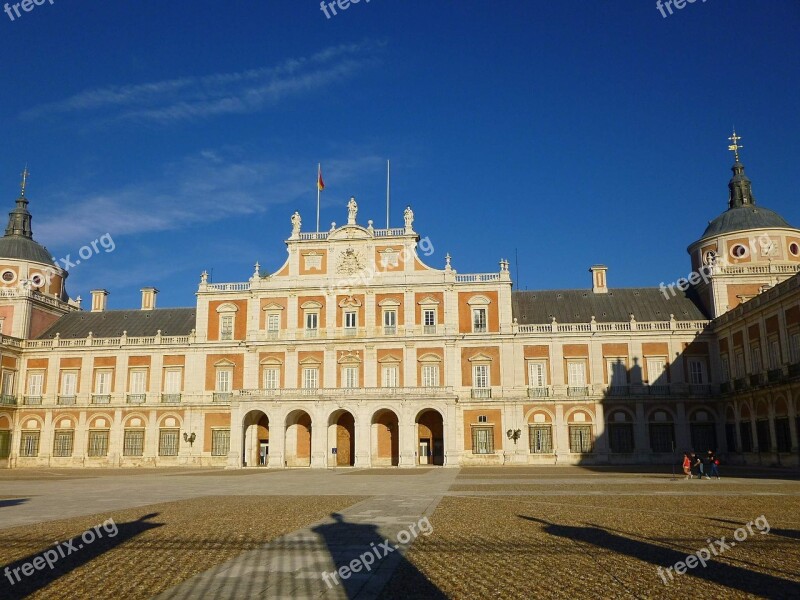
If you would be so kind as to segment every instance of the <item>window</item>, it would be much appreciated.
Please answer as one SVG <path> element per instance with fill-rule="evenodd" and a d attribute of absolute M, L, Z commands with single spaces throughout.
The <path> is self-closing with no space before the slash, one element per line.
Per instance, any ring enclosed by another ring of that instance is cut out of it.
<path fill-rule="evenodd" d="M 4 371 L 2 375 L 2 388 L 0 392 L 4 396 L 9 396 L 14 394 L 14 372 L 8 371 Z"/>
<path fill-rule="evenodd" d="M 97 371 L 95 375 L 95 389 L 94 393 L 98 395 L 109 395 L 111 392 L 111 387 L 112 371 Z"/>
<path fill-rule="evenodd" d="M 0 459 L 8 458 L 10 454 L 11 450 L 11 431 L 7 430 L 0 430 Z"/>
<path fill-rule="evenodd" d="M 626 364 L 622 358 L 607 359 L 606 365 L 608 380 L 608 386 L 613 387 L 625 386 L 628 385 Z"/>
<path fill-rule="evenodd" d="M 144 437 L 145 431 L 142 429 L 126 429 L 124 432 L 123 447 L 123 456 L 142 456 L 144 448 Z"/>
<path fill-rule="evenodd" d="M 384 310 L 383 315 L 384 330 L 384 334 L 388 335 L 392 335 L 396 333 L 397 321 L 397 310 Z"/>
<path fill-rule="evenodd" d="M 219 340 L 233 340 L 234 318 L 234 314 L 223 314 L 220 318 L 220 327 Z"/>
<path fill-rule="evenodd" d="M 34 457 L 38 456 L 39 450 L 40 431 L 22 431 L 20 441 L 20 457 Z"/>
<path fill-rule="evenodd" d="M 423 319 L 424 333 L 429 334 L 436 333 L 436 309 L 423 309 Z"/>
<path fill-rule="evenodd" d="M 528 366 L 528 386 L 534 388 L 542 388 L 546 387 L 545 368 L 545 363 L 529 361 Z"/>
<path fill-rule="evenodd" d="M 493 427 L 473 427 L 472 433 L 473 435 L 473 454 L 490 454 L 494 452 L 493 439 Z"/>
<path fill-rule="evenodd" d="M 530 447 L 530 452 L 534 454 L 545 454 L 552 453 L 552 429 L 551 425 L 533 425 L 529 427 Z"/>
<path fill-rule="evenodd" d="M 489 388 L 489 365 L 475 365 L 473 368 L 473 387 L 478 388 Z"/>
<path fill-rule="evenodd" d="M 752 373 L 756 374 L 761 373 L 762 370 L 761 351 L 759 346 L 753 346 L 751 349 L 751 361 Z"/>
<path fill-rule="evenodd" d="M 73 397 L 76 395 L 77 385 L 77 372 L 62 372 L 61 389 L 61 395 L 67 397 Z"/>
<path fill-rule="evenodd" d="M 649 428 L 650 440 L 650 444 L 651 448 L 654 453 L 671 453 L 674 449 L 674 423 L 651 423 Z"/>
<path fill-rule="evenodd" d="M 270 337 L 277 337 L 280 329 L 280 314 L 272 313 L 267 315 L 267 330 Z"/>
<path fill-rule="evenodd" d="M 745 376 L 745 367 L 744 354 L 742 350 L 737 351 L 735 356 L 736 372 L 736 377 L 740 378 Z"/>
<path fill-rule="evenodd" d="M 146 393 L 147 371 L 145 370 L 132 370 L 130 374 L 129 393 L 137 395 L 142 395 Z"/>
<path fill-rule="evenodd" d="M 44 378 L 44 373 L 37 372 L 29 374 L 28 383 L 28 395 L 31 397 L 42 397 Z"/>
<path fill-rule="evenodd" d="M 612 452 L 623 453 L 630 453 L 634 451 L 634 432 L 632 423 L 612 423 L 608 425 L 609 441 L 609 446 Z"/>
<path fill-rule="evenodd" d="M 389 388 L 393 388 L 398 387 L 399 383 L 398 371 L 398 367 L 394 366 L 384 366 L 382 369 L 382 373 L 383 387 Z"/>
<path fill-rule="evenodd" d="M 230 429 L 214 429 L 212 432 L 212 443 L 211 456 L 227 456 L 230 449 Z"/>
<path fill-rule="evenodd" d="M 179 429 L 159 429 L 159 456 L 177 456 L 179 447 Z"/>
<path fill-rule="evenodd" d="M 74 430 L 57 430 L 54 435 L 53 456 L 56 457 L 71 457 L 73 450 L 73 446 Z"/>
<path fill-rule="evenodd" d="M 706 384 L 705 367 L 705 362 L 701 359 L 694 358 L 696 359 L 689 359 L 689 383 L 697 385 Z"/>
<path fill-rule="evenodd" d="M 730 380 L 730 369 L 729 358 L 727 354 L 721 356 L 722 381 L 726 382 Z"/>
<path fill-rule="evenodd" d="M 769 342 L 769 369 L 776 369 L 780 367 L 780 348 L 779 343 L 777 339 L 771 339 Z"/>
<path fill-rule="evenodd" d="M 232 370 L 228 368 L 218 368 L 216 372 L 216 387 L 215 391 L 218 392 L 227 393 L 231 391 L 232 387 Z"/>
<path fill-rule="evenodd" d="M 791 451 L 791 440 L 789 419 L 786 417 L 779 417 L 775 419 L 776 449 L 778 452 L 787 453 Z"/>
<path fill-rule="evenodd" d="M 167 394 L 177 394 L 181 393 L 181 385 L 182 373 L 180 369 L 168 369 L 165 373 L 165 377 L 164 392 Z"/>
<path fill-rule="evenodd" d="M 661 357 L 654 357 L 652 358 L 647 358 L 647 373 L 650 385 L 667 385 L 666 359 Z"/>
<path fill-rule="evenodd" d="M 570 425 L 569 428 L 570 448 L 570 452 L 575 453 L 588 453 L 592 452 L 592 443 L 591 426 L 587 425 Z"/>
<path fill-rule="evenodd" d="M 345 329 L 354 330 L 357 328 L 357 312 L 352 311 L 344 312 L 344 323 Z"/>
<path fill-rule="evenodd" d="M 304 389 L 318 389 L 318 368 L 304 368 L 303 371 L 303 381 L 302 379 Z"/>
<path fill-rule="evenodd" d="M 439 365 L 423 365 L 422 370 L 422 378 L 424 387 L 439 387 Z"/>
<path fill-rule="evenodd" d="M 792 333 L 790 339 L 790 349 L 791 359 L 792 363 L 796 363 L 800 362 L 800 333 Z"/>
<path fill-rule="evenodd" d="M 279 385 L 279 369 L 274 367 L 264 368 L 264 389 L 273 390 L 278 389 Z"/>
<path fill-rule="evenodd" d="M 752 429 L 750 421 L 741 421 L 740 424 L 741 451 L 747 453 L 752 452 L 753 444 Z"/>
<path fill-rule="evenodd" d="M 479 415 L 478 418 L 478 423 L 487 423 L 488 421 L 488 417 L 485 415 Z"/>
<path fill-rule="evenodd" d="M 342 369 L 342 379 L 343 387 L 349 389 L 353 389 L 359 387 L 359 371 L 358 367 L 347 366 Z"/>
<path fill-rule="evenodd" d="M 726 423 L 725 428 L 725 435 L 727 448 L 729 452 L 739 452 L 738 448 L 736 436 L 736 423 Z"/>
<path fill-rule="evenodd" d="M 473 316 L 473 333 L 483 333 L 487 332 L 487 313 L 486 308 L 473 308 L 472 312 Z"/>
<path fill-rule="evenodd" d="M 306 312 L 305 317 L 305 328 L 308 335 L 315 335 L 318 329 L 319 319 L 319 313 L 315 312 Z"/>
<path fill-rule="evenodd" d="M 87 455 L 90 457 L 102 457 L 107 456 L 109 444 L 109 430 L 94 430 L 89 432 Z"/>
<path fill-rule="evenodd" d="M 584 361 L 570 361 L 568 364 L 568 387 L 586 387 L 586 366 Z"/>

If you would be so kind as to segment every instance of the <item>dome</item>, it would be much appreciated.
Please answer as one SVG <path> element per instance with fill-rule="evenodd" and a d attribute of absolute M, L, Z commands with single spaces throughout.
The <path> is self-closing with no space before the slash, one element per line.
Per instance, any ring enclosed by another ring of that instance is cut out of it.
<path fill-rule="evenodd" d="M 769 228 L 791 228 L 790 224 L 774 211 L 750 204 L 730 208 L 710 222 L 703 234 L 702 238 L 739 231 Z"/>
<path fill-rule="evenodd" d="M 0 258 L 6 258 L 41 263 L 49 265 L 55 264 L 51 254 L 43 246 L 31 239 L 26 237 L 15 235 L 6 235 L 0 239 Z"/>

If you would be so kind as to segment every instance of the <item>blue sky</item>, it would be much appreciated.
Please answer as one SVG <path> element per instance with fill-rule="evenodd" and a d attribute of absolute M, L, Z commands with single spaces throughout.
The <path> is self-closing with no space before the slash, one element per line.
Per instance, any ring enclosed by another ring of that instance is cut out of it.
<path fill-rule="evenodd" d="M 17 195 L 19 174 L 27 160 L 32 174 L 28 190 L 35 238 L 61 258 L 108 232 L 117 246 L 73 267 L 67 286 L 73 298 L 99 286 L 111 290 L 110 308 L 138 307 L 141 286 L 159 287 L 159 306 L 192 306 L 200 271 L 208 268 L 216 282 L 247 280 L 256 260 L 272 272 L 284 262 L 291 212 L 300 210 L 306 231 L 314 228 L 316 163 L 323 163 L 322 225 L 345 221 L 347 198 L 357 196 L 360 220 L 385 224 L 385 159 L 392 159 L 392 225 L 400 225 L 405 204 L 415 208 L 415 228 L 435 245 L 428 264 L 442 268 L 447 251 L 459 273 L 497 271 L 500 257 L 508 258 L 521 289 L 589 288 L 589 265 L 605 263 L 611 287 L 653 286 L 685 276 L 690 268 L 685 249 L 725 207 L 732 159 L 725 146 L 733 124 L 743 139 L 742 156 L 758 202 L 800 226 L 796 172 L 800 157 L 800 3 L 794 1 L 698 0 L 664 19 L 651 0 L 599 2 L 364 0 L 328 19 L 314 0 L 147 1 L 54 0 L 12 19 L 0 12 L 1 101 L 0 190 L 8 211 Z"/>

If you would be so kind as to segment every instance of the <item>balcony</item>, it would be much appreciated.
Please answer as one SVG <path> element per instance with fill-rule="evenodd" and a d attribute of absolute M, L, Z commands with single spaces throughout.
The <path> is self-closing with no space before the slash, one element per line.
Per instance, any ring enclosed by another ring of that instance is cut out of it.
<path fill-rule="evenodd" d="M 17 400 L 15 396 L 6 394 L 2 394 L 4 395 L 0 395 L 0 405 L 17 405 Z"/>
<path fill-rule="evenodd" d="M 740 378 L 736 378 L 733 382 L 735 390 L 740 391 L 745 389 L 749 386 L 745 377 L 741 377 Z"/>
<path fill-rule="evenodd" d="M 733 387 L 732 382 L 728 381 L 720 383 L 720 392 L 723 394 L 727 394 L 732 392 L 733 391 Z"/>
<path fill-rule="evenodd" d="M 570 385 L 567 389 L 567 396 L 572 397 L 585 397 L 589 396 L 589 388 L 585 386 L 575 387 Z"/>
<path fill-rule="evenodd" d="M 711 392 L 711 386 L 707 384 L 690 384 L 689 389 L 690 395 L 695 396 L 709 396 Z"/>
<path fill-rule="evenodd" d="M 73 395 L 59 395 L 57 399 L 57 405 L 75 405 L 77 396 Z"/>
<path fill-rule="evenodd" d="M 662 384 L 658 385 L 648 385 L 648 394 L 651 396 L 669 396 L 671 391 L 671 387 L 667 384 Z"/>
<path fill-rule="evenodd" d="M 92 394 L 91 399 L 91 404 L 110 404 L 111 398 L 111 394 Z"/>
<path fill-rule="evenodd" d="M 127 394 L 126 399 L 127 404 L 144 404 L 146 401 L 146 394 Z"/>
<path fill-rule="evenodd" d="M 268 340 L 278 340 L 280 337 L 280 331 L 278 330 L 269 330 L 266 332 L 266 336 Z"/>
<path fill-rule="evenodd" d="M 750 387 L 756 387 L 761 385 L 765 382 L 764 377 L 762 373 L 756 373 L 749 376 Z"/>
<path fill-rule="evenodd" d="M 607 388 L 607 395 L 617 397 L 630 395 L 630 389 L 628 385 L 612 385 Z"/>
<path fill-rule="evenodd" d="M 783 377 L 783 371 L 780 367 L 775 369 L 770 369 L 767 373 L 767 378 L 769 383 L 776 383 L 781 381 Z"/>
<path fill-rule="evenodd" d="M 431 386 L 420 386 L 418 387 L 389 387 L 345 388 L 316 388 L 253 389 L 241 390 L 233 393 L 243 400 L 255 400 L 263 398 L 276 398 L 298 400 L 315 400 L 321 397 L 334 399 L 371 398 L 388 398 L 392 399 L 400 397 L 429 398 L 454 397 L 453 387 Z M 488 392 L 490 388 L 485 388 Z"/>
<path fill-rule="evenodd" d="M 397 331 L 397 327 L 395 326 L 385 325 L 384 328 L 384 335 L 396 335 Z"/>
<path fill-rule="evenodd" d="M 311 339 L 319 337 L 319 333 L 318 335 L 319 330 L 315 328 L 306 328 L 304 332 L 304 337 L 307 339 Z"/>
<path fill-rule="evenodd" d="M 549 389 L 546 387 L 528 387 L 528 398 L 544 398 L 549 397 Z"/>
<path fill-rule="evenodd" d="M 345 327 L 343 331 L 344 336 L 347 337 L 356 337 L 358 334 L 358 329 L 355 327 Z"/>
<path fill-rule="evenodd" d="M 228 403 L 232 400 L 233 393 L 229 391 L 225 392 L 213 392 L 213 402 L 218 403 Z"/>
<path fill-rule="evenodd" d="M 423 328 L 423 333 L 426 334 L 436 334 L 437 330 L 437 329 L 436 325 L 424 325 Z"/>
<path fill-rule="evenodd" d="M 42 405 L 42 396 L 25 396 L 23 399 L 23 405 Z"/>
<path fill-rule="evenodd" d="M 182 393 L 165 393 L 161 395 L 161 403 L 168 404 L 177 404 L 181 402 Z"/>
<path fill-rule="evenodd" d="M 471 388 L 471 397 L 474 399 L 491 399 L 492 395 L 492 391 L 491 388 Z"/>
<path fill-rule="evenodd" d="M 793 378 L 800 377 L 800 363 L 793 363 L 795 364 L 790 364 L 788 368 L 788 374 L 790 378 Z"/>

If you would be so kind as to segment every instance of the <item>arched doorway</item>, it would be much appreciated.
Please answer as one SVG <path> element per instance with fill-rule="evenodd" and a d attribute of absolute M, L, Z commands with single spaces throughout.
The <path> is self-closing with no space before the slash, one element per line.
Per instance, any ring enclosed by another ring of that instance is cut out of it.
<path fill-rule="evenodd" d="M 376 412 L 372 417 L 371 432 L 372 466 L 399 466 L 399 421 L 397 416 L 392 410 L 383 409 Z"/>
<path fill-rule="evenodd" d="M 433 409 L 425 409 L 419 413 L 416 420 L 417 426 L 417 462 L 421 465 L 438 465 L 440 466 L 444 464 L 444 446 L 443 419 L 441 414 L 437 411 Z"/>
<path fill-rule="evenodd" d="M 338 410 L 331 414 L 329 419 L 328 438 L 328 444 L 330 448 L 329 463 L 330 466 L 355 466 L 355 421 L 353 415 L 349 412 L 345 410 Z M 335 455 L 333 450 L 335 447 Z"/>
<path fill-rule="evenodd" d="M 263 411 L 258 410 L 254 410 L 247 413 L 243 420 L 243 435 L 242 466 L 249 467 L 254 467 L 259 466 L 264 467 L 269 465 L 269 420 L 267 416 Z"/>
<path fill-rule="evenodd" d="M 308 467 L 311 463 L 312 435 L 312 421 L 310 415 L 302 410 L 296 410 L 289 413 L 286 419 L 285 442 L 285 463 L 287 467 Z"/>

